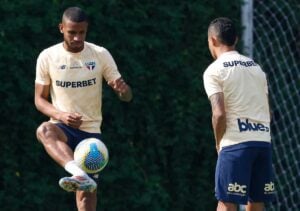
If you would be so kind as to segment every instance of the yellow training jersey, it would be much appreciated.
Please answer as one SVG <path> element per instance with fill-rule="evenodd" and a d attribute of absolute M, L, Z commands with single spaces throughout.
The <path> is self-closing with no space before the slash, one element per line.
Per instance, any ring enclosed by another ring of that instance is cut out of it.
<path fill-rule="evenodd" d="M 208 96 L 209 97 L 216 93 L 221 92 L 224 94 L 226 117 L 226 131 L 221 141 L 220 146 L 222 147 L 249 141 L 258 141 L 269 142 L 271 141 L 270 132 L 270 116 L 268 98 L 268 89 L 266 76 L 258 64 L 257 64 L 251 59 L 240 54 L 236 51 L 230 51 L 223 54 L 208 67 L 204 73 L 203 77 L 205 90 Z"/>
<path fill-rule="evenodd" d="M 36 71 L 36 76 L 35 83 L 46 85 L 50 85 L 50 94 L 52 103 L 55 108 L 64 112 L 77 112 L 83 116 L 83 122 L 79 129 L 88 132 L 95 133 L 99 133 L 102 120 L 102 114 L 101 110 L 102 102 L 102 82 L 103 78 L 108 82 L 115 80 L 121 77 L 114 60 L 108 51 L 104 48 L 85 41 L 84 48 L 80 53 L 72 53 L 65 50 L 62 43 L 57 44 L 46 49 L 41 52 L 37 60 Z M 58 120 L 51 118 L 50 121 L 54 123 L 58 123 Z"/>

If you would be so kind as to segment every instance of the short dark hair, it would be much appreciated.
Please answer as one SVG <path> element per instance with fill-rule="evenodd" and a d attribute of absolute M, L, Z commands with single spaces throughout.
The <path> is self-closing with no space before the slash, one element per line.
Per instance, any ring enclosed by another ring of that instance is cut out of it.
<path fill-rule="evenodd" d="M 73 22 L 79 23 L 80 22 L 88 22 L 88 16 L 86 14 L 81 8 L 77 7 L 71 7 L 67 8 L 64 12 L 62 17 L 62 21 L 66 20 L 65 19 L 69 20 Z"/>
<path fill-rule="evenodd" d="M 208 32 L 210 35 L 210 33 L 216 36 L 219 41 L 223 44 L 228 46 L 232 46 L 235 44 L 237 36 L 237 34 L 233 21 L 226 17 L 221 17 L 217 18 L 212 21 L 211 22 L 208 28 Z"/>

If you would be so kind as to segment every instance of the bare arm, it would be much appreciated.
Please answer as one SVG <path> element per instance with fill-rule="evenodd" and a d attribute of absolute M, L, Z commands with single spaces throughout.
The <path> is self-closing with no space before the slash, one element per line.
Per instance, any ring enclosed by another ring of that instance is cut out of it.
<path fill-rule="evenodd" d="M 219 152 L 220 146 L 220 142 L 226 130 L 226 117 L 224 101 L 224 97 L 223 93 L 220 92 L 215 94 L 210 97 L 211 106 L 212 110 L 212 123 L 216 145 L 217 152 Z"/>
<path fill-rule="evenodd" d="M 42 113 L 49 117 L 59 120 L 60 116 L 60 112 L 54 108 L 54 106 L 48 101 L 50 89 L 49 85 L 45 85 L 37 84 L 36 82 L 35 87 L 35 100 L 34 98 L 36 108 Z"/>
<path fill-rule="evenodd" d="M 113 89 L 117 94 L 120 100 L 127 102 L 131 101 L 132 99 L 132 92 L 130 86 L 126 84 L 126 82 L 121 78 L 118 79 L 114 81 L 109 82 L 108 85 L 112 87 Z"/>
<path fill-rule="evenodd" d="M 72 127 L 73 127 L 78 129 L 82 122 L 81 118 L 83 117 L 81 115 L 77 113 L 73 113 L 63 112 L 56 109 L 49 101 L 50 86 L 48 85 L 44 85 L 35 83 L 35 94 L 34 99 L 36 108 L 42 113 L 46 115 L 47 116 L 60 121 Z"/>

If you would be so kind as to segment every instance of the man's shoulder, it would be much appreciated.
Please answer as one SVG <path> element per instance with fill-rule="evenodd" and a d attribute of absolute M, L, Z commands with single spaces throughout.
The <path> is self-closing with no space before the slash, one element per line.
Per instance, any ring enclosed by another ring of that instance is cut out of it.
<path fill-rule="evenodd" d="M 222 67 L 222 61 L 219 59 L 217 59 L 211 63 L 206 69 L 204 72 L 204 74 L 211 73 L 209 72 L 214 72 L 220 70 Z"/>
<path fill-rule="evenodd" d="M 58 43 L 56 44 L 55 44 L 44 49 L 43 51 L 50 51 L 59 49 L 63 48 L 63 44 L 62 43 Z"/>
<path fill-rule="evenodd" d="M 213 62 L 207 67 L 206 72 L 211 72 L 211 71 L 215 72 L 216 71 L 234 67 L 239 65 L 244 66 L 259 66 L 254 60 L 236 51 L 231 51 L 223 54 Z"/>
<path fill-rule="evenodd" d="M 85 40 L 85 46 L 86 48 L 91 50 L 94 51 L 101 53 L 102 52 L 108 52 L 108 50 L 104 47 L 90 42 L 86 42 Z"/>
<path fill-rule="evenodd" d="M 55 44 L 42 50 L 40 53 L 40 55 L 47 55 L 55 53 L 62 48 L 63 48 L 63 47 L 62 43 L 58 43 L 56 44 Z"/>

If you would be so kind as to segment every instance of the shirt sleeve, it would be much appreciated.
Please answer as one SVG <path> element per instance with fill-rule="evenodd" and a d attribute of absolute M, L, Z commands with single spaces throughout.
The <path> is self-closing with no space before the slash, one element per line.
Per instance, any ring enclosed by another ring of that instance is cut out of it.
<path fill-rule="evenodd" d="M 113 58 L 109 52 L 105 49 L 102 53 L 101 51 L 102 61 L 104 62 L 103 67 L 103 76 L 106 81 L 109 82 L 113 81 L 121 77 L 121 75 L 118 70 L 117 66 Z"/>
<path fill-rule="evenodd" d="M 219 92 L 223 92 L 223 91 L 219 77 L 216 70 L 213 69 L 212 70 L 210 66 L 204 73 L 203 76 L 204 86 L 206 93 L 208 97 L 208 98 L 214 94 Z"/>
<path fill-rule="evenodd" d="M 36 67 L 36 74 L 35 83 L 41 84 L 44 85 L 49 85 L 51 81 L 49 73 L 49 67 L 47 61 L 46 63 L 47 59 L 46 55 L 43 51 L 39 56 L 37 60 Z"/>

